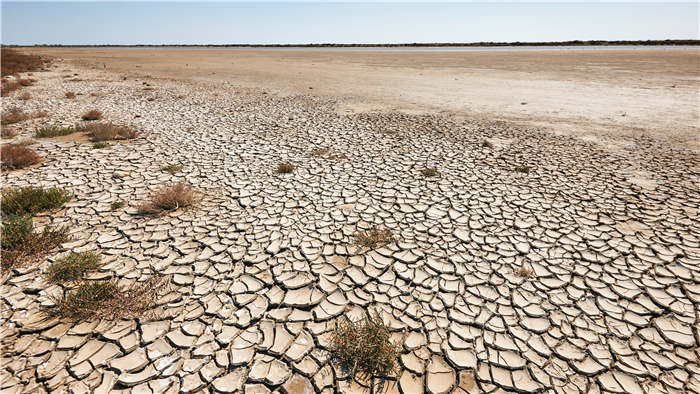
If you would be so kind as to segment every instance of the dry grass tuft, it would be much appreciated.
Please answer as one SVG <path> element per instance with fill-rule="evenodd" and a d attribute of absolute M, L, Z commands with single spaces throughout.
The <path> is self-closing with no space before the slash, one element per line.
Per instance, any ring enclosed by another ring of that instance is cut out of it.
<path fill-rule="evenodd" d="M 37 261 L 51 250 L 69 239 L 68 234 L 68 227 L 45 227 L 41 233 L 34 233 L 32 219 L 30 216 L 13 215 L 2 219 L 1 241 L 2 257 L 0 261 L 0 266 L 5 270 L 26 265 L 27 263 Z"/>
<path fill-rule="evenodd" d="M 312 150 L 310 153 L 311 156 L 318 157 L 323 157 L 330 153 L 331 152 L 330 149 L 326 148 L 319 148 Z"/>
<path fill-rule="evenodd" d="M 84 282 L 75 289 L 69 292 L 62 297 L 54 300 L 57 307 L 51 312 L 55 315 L 72 320 L 81 320 L 104 319 L 112 321 L 124 318 L 131 318 L 140 316 L 155 304 L 158 292 L 162 287 L 165 281 L 161 278 L 154 277 L 144 282 L 136 284 L 127 290 L 122 290 L 112 281 L 92 281 Z"/>
<path fill-rule="evenodd" d="M 18 123 L 27 120 L 31 118 L 31 115 L 18 108 L 15 107 L 2 112 L 0 123 L 3 125 Z"/>
<path fill-rule="evenodd" d="M 515 171 L 519 173 L 528 174 L 532 171 L 532 168 L 528 166 L 517 166 L 516 168 L 515 166 Z"/>
<path fill-rule="evenodd" d="M 72 196 L 67 190 L 54 187 L 46 189 L 39 187 L 22 187 L 24 188 L 6 189 L 2 191 L 1 204 L 0 202 L 2 215 L 32 215 L 40 212 L 54 209 L 59 207 L 71 200 Z"/>
<path fill-rule="evenodd" d="M 112 211 L 115 211 L 122 208 L 126 205 L 125 201 L 121 200 L 117 201 L 115 201 L 110 204 L 110 207 Z"/>
<path fill-rule="evenodd" d="M 49 126 L 38 129 L 35 134 L 35 138 L 48 138 L 69 135 L 78 132 L 83 132 L 87 130 L 86 127 L 75 125 L 77 126 L 65 127 Z"/>
<path fill-rule="evenodd" d="M 350 376 L 365 379 L 377 376 L 384 376 L 397 371 L 397 359 L 401 348 L 390 341 L 391 333 L 378 314 L 355 323 L 346 318 L 341 319 L 337 324 L 332 336 L 330 350 L 342 368 L 349 372 Z"/>
<path fill-rule="evenodd" d="M 151 196 L 149 201 L 142 204 L 138 208 L 139 214 L 146 215 L 157 215 L 167 211 L 172 211 L 192 205 L 196 200 L 196 194 L 193 188 L 188 183 L 180 182 L 172 186 L 165 186 Z"/>
<path fill-rule="evenodd" d="M 15 137 L 18 133 L 15 129 L 7 127 L 3 127 L 1 128 L 0 129 L 0 135 L 4 138 L 11 138 Z"/>
<path fill-rule="evenodd" d="M 82 280 L 85 274 L 99 269 L 100 265 L 101 256 L 94 252 L 82 252 L 80 253 L 70 253 L 69 255 L 59 259 L 50 266 L 44 276 L 47 282 L 55 284 L 63 284 Z"/>
<path fill-rule="evenodd" d="M 295 168 L 292 164 L 286 163 L 280 163 L 277 169 L 277 173 L 282 174 L 286 174 L 294 172 Z"/>
<path fill-rule="evenodd" d="M 493 148 L 493 144 L 489 141 L 487 140 L 483 140 L 481 144 L 482 147 L 485 148 Z"/>
<path fill-rule="evenodd" d="M 29 100 L 33 97 L 32 96 L 29 92 L 23 92 L 22 94 L 17 97 L 21 100 Z"/>
<path fill-rule="evenodd" d="M 90 130 L 91 136 L 91 140 L 95 142 L 103 141 L 131 139 L 137 138 L 139 135 L 138 131 L 128 126 L 117 125 L 112 123 L 97 123 L 86 128 Z"/>
<path fill-rule="evenodd" d="M 101 111 L 94 109 L 89 111 L 88 111 L 81 116 L 82 120 L 87 121 L 91 121 L 98 120 L 102 119 L 103 115 Z"/>
<path fill-rule="evenodd" d="M 22 144 L 3 144 L 0 153 L 2 165 L 1 166 L 2 170 L 14 170 L 23 168 L 40 162 L 41 158 L 35 151 Z"/>
<path fill-rule="evenodd" d="M 180 165 L 176 165 L 173 164 L 162 167 L 161 166 L 161 171 L 167 172 L 173 175 L 176 173 L 181 171 L 183 167 Z"/>
<path fill-rule="evenodd" d="M 101 149 L 106 148 L 110 145 L 108 143 L 102 142 L 95 142 L 92 144 L 92 148 L 95 149 Z"/>
<path fill-rule="evenodd" d="M 441 175 L 439 171 L 435 168 L 425 168 L 420 170 L 422 175 L 426 177 L 438 177 Z"/>
<path fill-rule="evenodd" d="M 355 240 L 354 241 L 355 245 L 362 247 L 366 247 L 370 249 L 375 249 L 386 245 L 395 241 L 395 239 L 391 231 L 385 228 L 383 229 L 373 225 L 369 230 L 356 232 L 354 236 Z"/>
<path fill-rule="evenodd" d="M 525 267 L 519 267 L 514 271 L 517 276 L 523 277 L 530 278 L 534 276 L 534 272 L 532 269 Z"/>
<path fill-rule="evenodd" d="M 75 99 L 77 97 L 75 92 L 69 91 L 67 92 L 65 92 L 64 97 L 68 99 Z"/>

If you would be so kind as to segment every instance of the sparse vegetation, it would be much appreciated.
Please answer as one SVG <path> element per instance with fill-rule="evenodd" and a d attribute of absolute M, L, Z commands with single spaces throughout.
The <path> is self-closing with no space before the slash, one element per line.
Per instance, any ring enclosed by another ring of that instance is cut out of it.
<path fill-rule="evenodd" d="M 13 216 L 3 217 L 1 234 L 2 258 L 0 262 L 3 269 L 11 269 L 25 264 L 41 257 L 60 244 L 68 240 L 68 227 L 45 227 L 41 233 L 35 233 L 33 229 L 32 217 L 28 215 L 11 215 Z"/>
<path fill-rule="evenodd" d="M 104 142 L 95 142 L 92 144 L 92 148 L 95 149 L 101 149 L 105 148 L 109 146 L 110 145 Z"/>
<path fill-rule="evenodd" d="M 11 138 L 15 137 L 18 134 L 16 130 L 12 128 L 8 127 L 4 127 L 0 128 L 0 133 L 3 138 Z"/>
<path fill-rule="evenodd" d="M 35 134 L 35 138 L 48 138 L 69 135 L 78 132 L 83 132 L 87 130 L 87 127 L 77 126 L 65 127 L 51 126 L 43 127 L 37 130 Z"/>
<path fill-rule="evenodd" d="M 149 201 L 142 204 L 138 207 L 138 212 L 143 215 L 156 215 L 168 211 L 173 211 L 179 208 L 187 207 L 193 204 L 197 198 L 193 188 L 190 185 L 183 182 L 180 182 L 172 186 L 165 186 L 151 196 Z"/>
<path fill-rule="evenodd" d="M 482 147 L 485 148 L 493 148 L 493 144 L 489 141 L 487 140 L 483 140 L 481 144 Z"/>
<path fill-rule="evenodd" d="M 160 278 L 152 278 L 146 282 L 138 283 L 127 290 L 121 290 L 113 281 L 86 281 L 80 284 L 76 289 L 69 292 L 62 297 L 55 300 L 56 308 L 51 312 L 55 315 L 72 320 L 82 320 L 99 319 L 116 320 L 126 317 L 136 317 L 147 311 L 156 302 L 156 295 L 163 282 Z"/>
<path fill-rule="evenodd" d="M 517 166 L 516 168 L 515 166 L 515 171 L 519 173 L 528 174 L 532 171 L 532 168 L 528 166 Z"/>
<path fill-rule="evenodd" d="M 310 152 L 311 156 L 318 157 L 323 157 L 330 153 L 331 152 L 330 149 L 326 148 L 319 148 L 315 149 Z"/>
<path fill-rule="evenodd" d="M 14 170 L 23 168 L 40 162 L 41 158 L 35 151 L 22 144 L 3 144 L 0 153 L 2 165 L 2 170 Z"/>
<path fill-rule="evenodd" d="M 1 209 L 3 215 L 32 215 L 44 211 L 54 209 L 59 207 L 72 198 L 71 194 L 63 189 L 54 187 L 46 189 L 39 187 L 23 187 L 25 188 L 7 189 L 2 191 Z"/>
<path fill-rule="evenodd" d="M 67 91 L 69 92 L 65 92 L 64 97 L 68 99 L 75 99 L 76 97 L 76 93 L 72 91 Z"/>
<path fill-rule="evenodd" d="M 18 96 L 19 99 L 24 100 L 29 100 L 33 97 L 32 96 L 29 92 L 23 92 L 22 94 Z"/>
<path fill-rule="evenodd" d="M 91 121 L 98 120 L 102 119 L 103 115 L 101 111 L 94 109 L 89 111 L 88 111 L 81 116 L 82 120 L 87 121 Z"/>
<path fill-rule="evenodd" d="M 83 279 L 85 274 L 99 269 L 100 265 L 101 256 L 94 252 L 83 252 L 79 253 L 72 253 L 55 261 L 48 269 L 45 275 L 47 282 L 55 284 L 64 284 L 70 282 L 74 282 Z"/>
<path fill-rule="evenodd" d="M 139 134 L 138 131 L 128 126 L 117 125 L 112 123 L 98 123 L 87 127 L 90 131 L 92 141 L 96 142 L 112 140 L 131 139 L 137 138 Z"/>
<path fill-rule="evenodd" d="M 295 168 L 292 164 L 286 163 L 280 163 L 277 169 L 277 173 L 282 174 L 286 174 L 294 172 Z"/>
<path fill-rule="evenodd" d="M 115 211 L 122 208 L 126 205 L 125 201 L 121 200 L 117 201 L 115 201 L 110 204 L 111 210 L 114 211 Z"/>
<path fill-rule="evenodd" d="M 341 319 L 337 324 L 331 340 L 331 352 L 342 368 L 349 372 L 350 376 L 367 379 L 377 376 L 385 376 L 397 370 L 397 359 L 400 349 L 397 345 L 392 343 L 390 339 L 391 335 L 389 330 L 378 314 L 358 322 L 353 322 L 346 318 Z"/>
<path fill-rule="evenodd" d="M 37 71 L 42 69 L 45 67 L 46 61 L 38 55 L 28 55 L 11 48 L 1 48 L 0 56 L 2 59 L 2 63 L 0 66 L 2 76 L 12 75 L 32 71 Z"/>
<path fill-rule="evenodd" d="M 395 241 L 395 239 L 392 233 L 389 229 L 372 226 L 371 228 L 365 231 L 359 231 L 354 234 L 354 243 L 358 246 L 373 249 L 384 246 Z"/>
<path fill-rule="evenodd" d="M 173 175 L 176 173 L 181 171 L 183 167 L 179 165 L 176 165 L 173 164 L 162 167 L 161 166 L 161 171 L 167 172 Z"/>
<path fill-rule="evenodd" d="M 438 177 L 441 175 L 439 171 L 435 168 L 423 168 L 425 169 L 421 169 L 421 174 L 426 177 Z"/>
<path fill-rule="evenodd" d="M 534 272 L 532 269 L 525 267 L 519 267 L 514 271 L 517 276 L 521 277 L 530 278 L 534 276 Z"/>

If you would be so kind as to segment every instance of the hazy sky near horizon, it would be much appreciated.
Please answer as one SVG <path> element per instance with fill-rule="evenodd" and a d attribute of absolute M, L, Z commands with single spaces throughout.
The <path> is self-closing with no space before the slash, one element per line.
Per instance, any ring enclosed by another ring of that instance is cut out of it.
<path fill-rule="evenodd" d="M 530 3 L 521 1 L 505 3 L 497 2 L 357 2 L 331 3 L 318 1 L 248 2 L 174 2 L 164 1 L 78 2 L 58 1 L 52 2 L 2 1 L 2 43 L 19 45 L 48 44 L 93 45 L 100 44 L 246 44 L 323 43 L 379 43 L 594 40 L 700 39 L 700 12 L 698 2 L 673 3 L 669 2 L 589 2 L 585 3 L 565 2 Z"/>

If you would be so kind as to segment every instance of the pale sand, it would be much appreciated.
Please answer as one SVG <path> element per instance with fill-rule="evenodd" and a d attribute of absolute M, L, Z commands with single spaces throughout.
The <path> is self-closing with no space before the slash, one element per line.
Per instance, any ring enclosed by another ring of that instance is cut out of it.
<path fill-rule="evenodd" d="M 226 81 L 233 86 L 261 88 L 276 94 L 291 95 L 300 93 L 348 98 L 339 110 L 343 112 L 398 110 L 412 113 L 431 112 L 447 112 L 459 117 L 498 119 L 545 128 L 557 133 L 574 134 L 586 140 L 601 142 L 613 149 L 630 144 L 622 137 L 647 136 L 664 139 L 676 146 L 696 150 L 700 148 L 698 128 L 700 124 L 700 51 L 684 49 L 642 50 L 511 51 L 407 52 L 312 50 L 225 50 L 205 49 L 183 50 L 121 49 L 31 49 L 37 53 L 61 57 L 82 64 L 133 75 L 182 80 Z"/>

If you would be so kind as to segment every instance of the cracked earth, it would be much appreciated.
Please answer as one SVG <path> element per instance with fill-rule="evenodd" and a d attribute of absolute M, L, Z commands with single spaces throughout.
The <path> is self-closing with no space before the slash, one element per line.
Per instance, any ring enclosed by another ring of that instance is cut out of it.
<path fill-rule="evenodd" d="M 166 392 L 325 393 L 339 392 L 466 393 L 544 392 L 549 393 L 700 393 L 700 220 L 700 156 L 641 136 L 628 138 L 625 149 L 610 151 L 595 143 L 498 122 L 456 121 L 444 115 L 409 115 L 395 112 L 340 115 L 335 109 L 343 101 L 309 96 L 278 97 L 256 90 L 117 75 L 60 63 L 53 71 L 34 74 L 38 85 L 26 88 L 34 99 L 3 98 L 3 109 L 46 110 L 51 116 L 18 124 L 16 141 L 28 138 L 41 125 L 74 125 L 87 109 L 101 109 L 108 121 L 133 125 L 144 132 L 139 139 L 101 149 L 71 138 L 37 139 L 32 148 L 45 158 L 40 167 L 2 173 L 2 186 L 60 186 L 75 194 L 61 210 L 37 215 L 35 225 L 71 224 L 71 239 L 39 264 L 1 273 L 1 393 L 77 392 L 158 393 Z M 62 288 L 45 283 L 42 274 L 52 262 L 72 251 L 98 251 L 103 257 L 103 267 L 88 279 L 112 279 L 124 289 L 149 278 L 153 269 L 169 281 L 149 315 L 134 320 L 69 322 L 47 315 Z M 387 377 L 355 382 L 337 366 L 327 348 L 336 322 L 344 315 L 356 320 L 377 311 L 401 346 L 398 372 Z M 202 197 L 194 207 L 151 218 L 136 215 L 138 205 L 161 186 L 183 180 L 193 185 Z M 353 245 L 353 234 L 376 225 L 391 230 L 397 241 L 373 250 Z M 292 163 L 296 169 L 292 174 L 277 174 L 278 163 Z M 171 163 L 184 168 L 173 175 L 160 170 Z M 111 202 L 127 201 L 124 209 L 111 210 Z M 440 176 L 424 176 L 425 168 L 437 168 Z M 64 99 L 65 91 L 81 93 L 76 100 Z M 84 81 L 65 79 L 68 68 Z M 328 149 L 326 156 L 310 154 L 317 149 Z M 530 173 L 515 171 L 526 165 Z"/>

